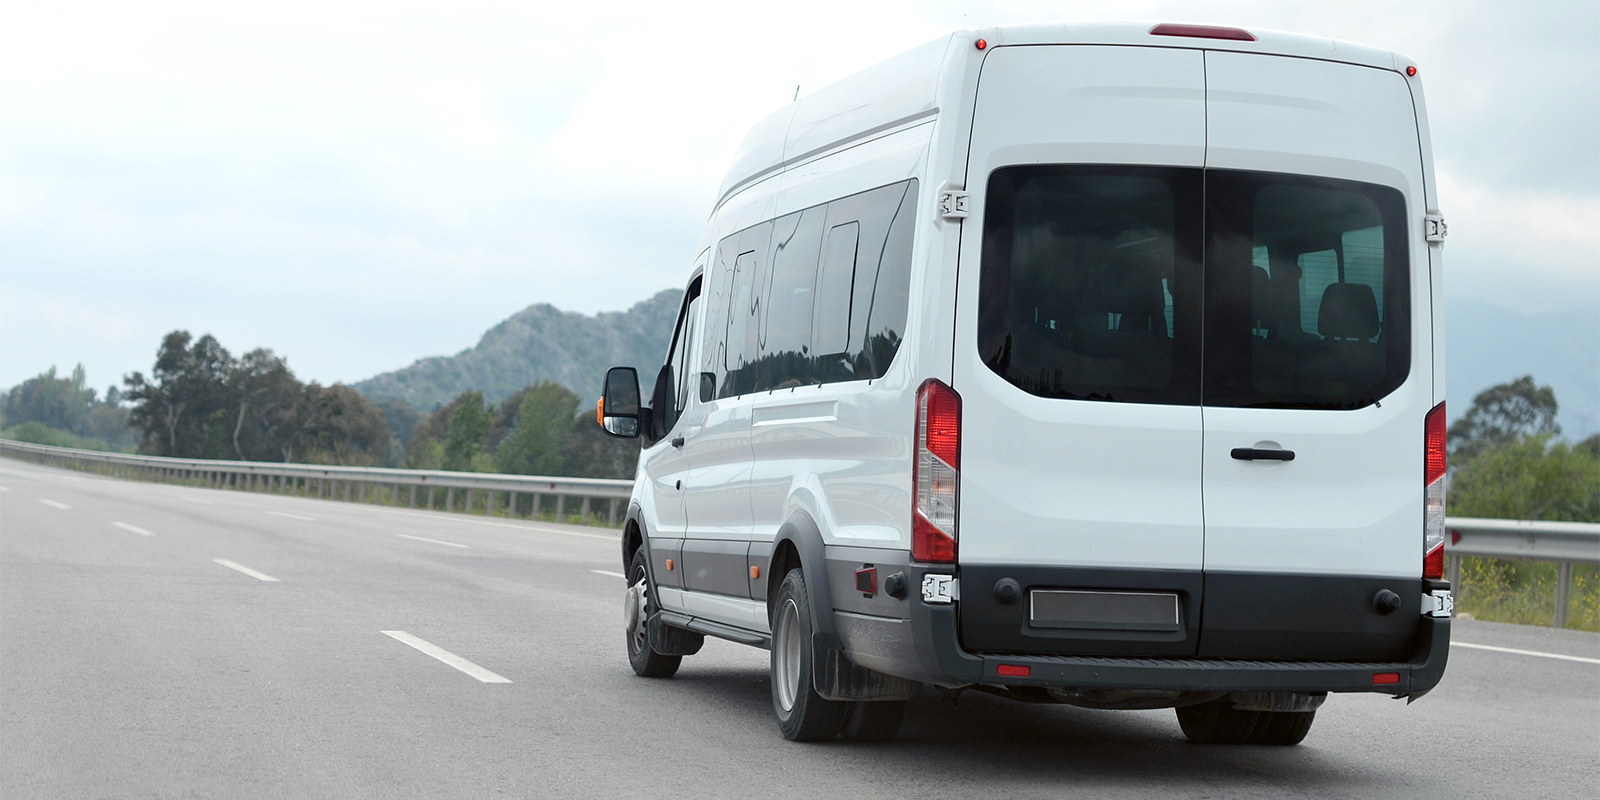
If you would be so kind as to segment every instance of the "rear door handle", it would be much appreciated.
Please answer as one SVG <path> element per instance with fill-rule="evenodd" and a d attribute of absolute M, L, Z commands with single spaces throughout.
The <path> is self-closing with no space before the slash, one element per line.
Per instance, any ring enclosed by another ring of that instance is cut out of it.
<path fill-rule="evenodd" d="M 1295 454 L 1292 450 L 1280 449 L 1233 448 L 1231 452 L 1231 458 L 1238 460 L 1266 460 L 1291 461 L 1295 459 Z"/>

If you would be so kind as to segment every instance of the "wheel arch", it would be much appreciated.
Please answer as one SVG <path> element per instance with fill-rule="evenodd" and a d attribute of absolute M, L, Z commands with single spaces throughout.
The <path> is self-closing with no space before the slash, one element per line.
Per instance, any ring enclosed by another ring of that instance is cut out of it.
<path fill-rule="evenodd" d="M 779 587 L 787 573 L 797 566 L 802 570 L 809 596 L 814 633 L 822 637 L 828 646 L 834 649 L 841 648 L 833 616 L 832 595 L 826 568 L 825 545 L 818 527 L 810 515 L 803 511 L 794 511 L 780 528 L 774 540 L 774 549 L 767 576 L 766 597 L 769 620 Z"/>

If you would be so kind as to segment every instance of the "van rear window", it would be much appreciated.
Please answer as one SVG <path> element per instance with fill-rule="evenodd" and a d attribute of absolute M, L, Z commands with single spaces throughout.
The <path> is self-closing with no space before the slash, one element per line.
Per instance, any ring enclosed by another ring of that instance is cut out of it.
<path fill-rule="evenodd" d="M 1206 334 L 1204 404 L 1214 406 L 1352 409 L 1372 404 L 1398 387 L 1409 373 L 1410 304 L 1403 196 L 1395 189 L 1363 183 L 1265 173 L 1209 170 L 1207 176 Z"/>
<path fill-rule="evenodd" d="M 1409 296 L 1403 196 L 1392 188 L 1345 181 L 1255 172 L 1092 165 L 1011 166 L 991 173 L 986 199 L 978 335 L 979 355 L 991 370 L 1030 394 L 1064 399 L 1192 405 L 1337 409 L 1369 406 L 1402 383 L 1409 369 Z"/>
<path fill-rule="evenodd" d="M 1197 170 L 1104 166 L 1034 166 L 999 169 L 991 175 L 988 187 L 980 293 L 979 349 L 989 368 L 1031 395 L 1070 399 L 1193 405 L 1199 402 L 1199 338 L 1201 173 Z"/>

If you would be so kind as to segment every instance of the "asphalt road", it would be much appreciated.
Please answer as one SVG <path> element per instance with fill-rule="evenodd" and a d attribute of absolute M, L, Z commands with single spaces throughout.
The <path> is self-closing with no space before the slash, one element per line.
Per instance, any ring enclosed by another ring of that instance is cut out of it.
<path fill-rule="evenodd" d="M 1458 646 L 1441 687 L 1412 705 L 1375 695 L 1333 696 L 1300 747 L 1207 747 L 1186 744 L 1171 711 L 1113 712 L 1020 704 L 976 693 L 925 693 L 910 704 L 902 734 L 891 743 L 799 745 L 782 740 L 769 708 L 766 652 L 711 639 L 671 680 L 637 679 L 627 667 L 620 621 L 621 567 L 617 538 L 609 531 L 116 481 L 0 459 L 0 795 L 11 799 L 41 797 L 939 797 L 1596 797 L 1600 786 L 1600 635 L 1458 620 L 1454 637 L 1461 643 L 1578 657 L 1574 660 Z"/>

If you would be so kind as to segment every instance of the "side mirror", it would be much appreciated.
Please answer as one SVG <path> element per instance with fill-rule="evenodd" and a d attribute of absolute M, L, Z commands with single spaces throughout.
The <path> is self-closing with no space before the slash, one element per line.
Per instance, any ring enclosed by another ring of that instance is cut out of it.
<path fill-rule="evenodd" d="M 597 415 L 602 426 L 609 435 L 625 438 L 637 438 L 640 433 L 640 392 L 636 370 L 631 367 L 615 367 L 608 370 L 601 399 L 597 409 Z"/>

